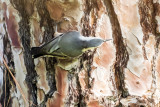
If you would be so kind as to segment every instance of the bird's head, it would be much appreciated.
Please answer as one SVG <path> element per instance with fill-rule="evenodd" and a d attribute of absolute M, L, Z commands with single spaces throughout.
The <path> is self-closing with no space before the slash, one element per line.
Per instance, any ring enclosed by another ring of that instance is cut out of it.
<path fill-rule="evenodd" d="M 104 40 L 100 38 L 96 37 L 84 37 L 83 40 L 83 48 L 84 46 L 83 52 L 87 51 L 88 50 L 93 49 L 98 47 L 104 42 L 111 40 L 112 39 L 108 39 Z"/>

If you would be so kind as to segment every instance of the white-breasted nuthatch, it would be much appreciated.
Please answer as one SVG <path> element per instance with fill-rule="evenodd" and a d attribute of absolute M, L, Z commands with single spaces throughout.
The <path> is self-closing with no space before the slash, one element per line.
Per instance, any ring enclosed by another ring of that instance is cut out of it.
<path fill-rule="evenodd" d="M 33 56 L 33 58 L 35 58 L 46 55 L 49 56 L 47 55 L 54 57 L 60 58 L 62 59 L 78 57 L 79 56 L 86 51 L 99 46 L 104 42 L 111 40 L 111 39 L 104 40 L 100 38 L 96 37 L 85 37 L 81 35 L 78 31 L 71 31 L 66 33 L 65 33 L 58 36 L 54 38 L 49 42 L 39 47 L 32 47 L 31 49 L 31 53 Z"/>

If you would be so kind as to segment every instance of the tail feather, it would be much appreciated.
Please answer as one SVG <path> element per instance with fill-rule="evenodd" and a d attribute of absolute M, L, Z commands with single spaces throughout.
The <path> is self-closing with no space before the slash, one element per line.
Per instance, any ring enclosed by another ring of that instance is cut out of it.
<path fill-rule="evenodd" d="M 40 48 L 41 47 L 32 47 L 31 49 L 31 53 L 33 57 L 33 58 L 37 58 L 44 55 L 41 51 Z"/>

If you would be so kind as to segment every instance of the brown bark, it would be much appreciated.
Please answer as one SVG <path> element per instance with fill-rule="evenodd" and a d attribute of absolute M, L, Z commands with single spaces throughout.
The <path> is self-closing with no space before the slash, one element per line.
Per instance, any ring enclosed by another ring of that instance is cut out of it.
<path fill-rule="evenodd" d="M 150 107 L 159 107 L 160 91 L 160 87 L 159 83 L 160 79 L 160 68 L 159 64 L 160 60 L 160 55 L 159 51 L 160 47 L 159 43 L 160 39 L 160 13 L 160 0 L 99 0 L 30 0 L 0 0 L 0 47 L 3 49 L 0 49 L 0 74 L 4 74 L 0 76 L 0 106 L 9 106 L 16 107 L 20 106 L 61 107 L 124 107 L 137 107 L 141 106 Z M 72 30 L 78 30 L 84 36 L 93 36 L 100 37 L 104 39 L 113 39 L 113 41 L 105 43 L 96 49 L 94 50 L 85 52 L 78 60 L 65 60 L 47 57 L 44 57 L 33 59 L 30 51 L 31 47 L 39 46 L 55 37 L 55 26 L 57 26 L 59 32 L 63 33 Z M 21 88 L 20 90 L 18 86 L 11 76 L 3 62 L 3 56 L 9 67 Z M 26 103 L 23 96 L 27 99 Z"/>

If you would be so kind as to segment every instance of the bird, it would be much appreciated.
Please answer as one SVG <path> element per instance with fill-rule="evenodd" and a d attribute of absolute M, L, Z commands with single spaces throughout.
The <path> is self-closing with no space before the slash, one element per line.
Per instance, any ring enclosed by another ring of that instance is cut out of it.
<path fill-rule="evenodd" d="M 111 40 L 113 39 L 108 39 L 104 40 L 98 37 L 86 37 L 81 35 L 80 32 L 76 31 L 68 31 L 68 32 L 61 34 L 58 36 L 54 38 L 47 43 L 43 44 L 42 46 L 36 47 L 32 47 L 31 49 L 31 53 L 33 58 L 37 58 L 43 56 L 49 56 L 58 58 L 62 59 L 73 58 L 77 57 L 81 55 L 85 52 L 91 49 L 97 48 L 99 46 L 103 43 L 107 41 Z"/>

